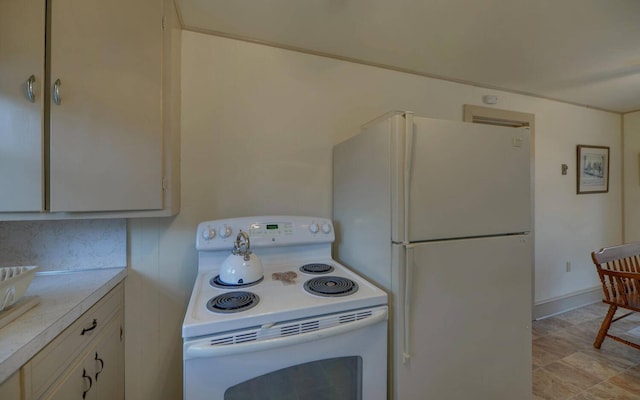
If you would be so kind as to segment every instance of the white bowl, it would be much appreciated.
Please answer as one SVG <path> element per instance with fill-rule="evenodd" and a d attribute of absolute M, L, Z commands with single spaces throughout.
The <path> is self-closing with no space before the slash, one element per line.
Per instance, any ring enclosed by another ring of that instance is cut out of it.
<path fill-rule="evenodd" d="M 17 266 L 13 267 L 0 267 L 0 311 L 4 310 L 17 302 L 23 295 L 31 283 L 36 271 L 40 267 L 34 266 Z"/>

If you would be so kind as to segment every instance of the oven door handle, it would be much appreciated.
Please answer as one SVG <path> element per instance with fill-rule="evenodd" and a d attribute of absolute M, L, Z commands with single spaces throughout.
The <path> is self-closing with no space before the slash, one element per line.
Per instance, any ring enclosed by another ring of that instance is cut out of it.
<path fill-rule="evenodd" d="M 364 328 L 387 320 L 388 316 L 387 308 L 385 307 L 374 311 L 373 315 L 363 319 L 324 329 L 296 335 L 284 336 L 266 340 L 246 342 L 238 344 L 212 346 L 209 339 L 202 339 L 189 343 L 185 343 L 184 352 L 184 359 L 201 358 L 209 358 L 241 354 L 266 350 L 295 345 L 312 341 L 320 340 L 328 337 L 342 334 Z"/>

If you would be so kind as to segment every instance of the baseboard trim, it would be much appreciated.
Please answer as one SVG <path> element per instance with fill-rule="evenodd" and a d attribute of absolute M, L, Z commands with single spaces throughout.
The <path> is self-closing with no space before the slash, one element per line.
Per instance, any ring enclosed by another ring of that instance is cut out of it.
<path fill-rule="evenodd" d="M 564 312 L 590 304 L 598 302 L 602 300 L 602 288 L 599 286 L 593 288 L 587 289 L 551 299 L 536 303 L 533 309 L 533 319 L 535 320 L 540 319 Z"/>

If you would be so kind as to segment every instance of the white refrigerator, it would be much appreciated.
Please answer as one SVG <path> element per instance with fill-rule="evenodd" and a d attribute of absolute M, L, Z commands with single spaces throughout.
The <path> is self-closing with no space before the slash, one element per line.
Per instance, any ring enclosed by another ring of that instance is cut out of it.
<path fill-rule="evenodd" d="M 364 125 L 361 133 L 333 147 L 333 216 L 336 229 L 336 256 L 340 261 L 386 289 L 389 293 L 392 315 L 390 323 L 389 398 L 397 400 L 474 400 L 531 399 L 532 239 L 530 235 L 532 194 L 530 137 L 528 129 L 502 127 L 417 117 L 408 112 L 392 112 Z"/>

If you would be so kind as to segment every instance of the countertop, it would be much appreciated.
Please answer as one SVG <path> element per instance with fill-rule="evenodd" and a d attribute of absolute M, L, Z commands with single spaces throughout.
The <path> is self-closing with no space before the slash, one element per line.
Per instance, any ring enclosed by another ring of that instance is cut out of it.
<path fill-rule="evenodd" d="M 19 369 L 52 340 L 126 277 L 127 273 L 126 268 L 108 268 L 110 269 L 78 270 L 72 272 L 48 273 L 37 273 L 24 296 L 38 295 L 42 299 L 38 305 L 4 327 L 0 329 L 0 384 Z"/>

